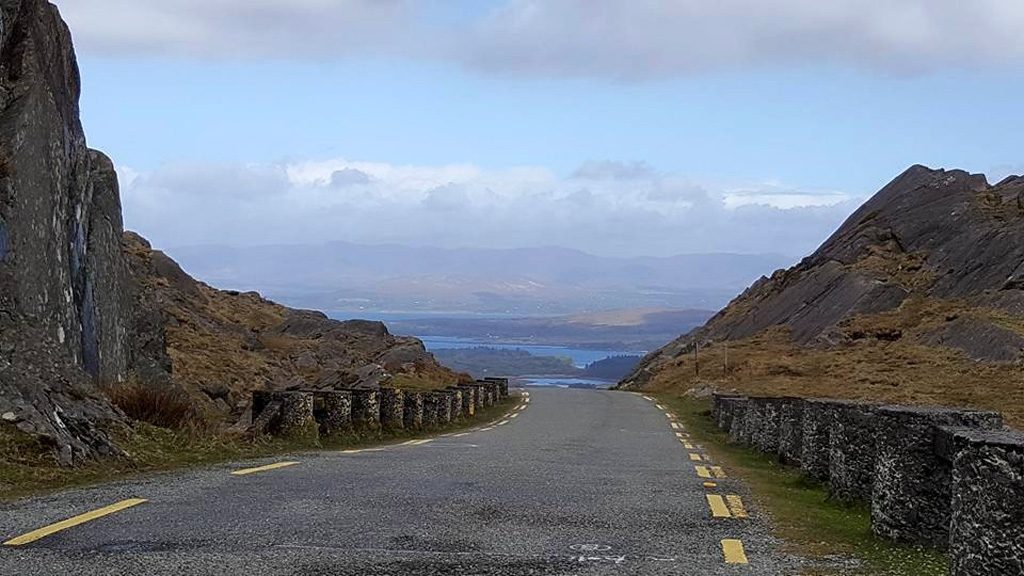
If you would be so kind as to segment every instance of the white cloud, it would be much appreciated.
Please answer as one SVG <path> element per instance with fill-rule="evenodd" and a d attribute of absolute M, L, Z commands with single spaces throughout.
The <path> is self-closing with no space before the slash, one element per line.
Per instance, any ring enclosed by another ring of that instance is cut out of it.
<path fill-rule="evenodd" d="M 368 244 L 394 242 L 414 245 L 504 247 L 557 245 L 608 255 L 666 255 L 695 252 L 776 252 L 799 256 L 811 250 L 835 228 L 854 207 L 848 196 L 830 192 L 802 191 L 773 184 L 726 187 L 647 169 L 644 178 L 581 179 L 573 175 L 564 178 L 538 166 L 488 170 L 471 165 L 405 166 L 333 159 L 278 165 L 174 165 L 143 174 L 121 167 L 119 173 L 132 176 L 121 184 L 127 224 L 163 247 L 202 244 L 318 243 L 337 239 Z M 361 175 L 356 184 L 337 186 L 335 174 Z"/>
<path fill-rule="evenodd" d="M 405 0 L 57 0 L 83 51 L 119 55 L 149 53 L 194 57 L 239 58 L 300 58 L 323 59 L 367 54 L 450 61 L 488 72 L 509 72 L 533 75 L 573 75 L 625 79 L 644 79 L 770 65 L 836 64 L 893 73 L 939 69 L 949 66 L 980 67 L 1020 64 L 1024 57 L 1024 2 L 1013 0 L 743 0 L 504 0 L 470 20 L 437 18 L 437 11 L 454 9 L 447 3 Z"/>

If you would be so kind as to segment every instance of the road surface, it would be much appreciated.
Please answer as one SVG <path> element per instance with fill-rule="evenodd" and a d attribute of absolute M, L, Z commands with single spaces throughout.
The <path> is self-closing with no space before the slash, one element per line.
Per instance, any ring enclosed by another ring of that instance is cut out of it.
<path fill-rule="evenodd" d="M 373 450 L 313 453 L 202 468 L 64 492 L 0 505 L 0 540 L 15 542 L 0 547 L 0 574 L 37 575 L 70 574 L 223 575 L 589 575 L 593 574 L 778 575 L 792 573 L 792 560 L 782 555 L 756 510 L 751 510 L 743 489 L 701 451 L 655 402 L 635 393 L 531 388 L 511 419 L 472 431 Z M 70 525 L 54 524 L 84 514 Z"/>

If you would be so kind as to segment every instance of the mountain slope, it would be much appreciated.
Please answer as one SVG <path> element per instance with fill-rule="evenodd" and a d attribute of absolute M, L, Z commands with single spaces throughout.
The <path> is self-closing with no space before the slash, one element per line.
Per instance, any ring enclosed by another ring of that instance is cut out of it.
<path fill-rule="evenodd" d="M 685 386 L 706 383 L 743 389 L 919 401 L 963 402 L 995 407 L 1011 401 L 1010 414 L 1024 419 L 1024 398 L 1019 388 L 1024 335 L 1024 178 L 1009 178 L 993 186 L 983 176 L 914 166 L 886 186 L 850 217 L 818 250 L 795 266 L 757 281 L 703 326 L 646 357 L 636 372 L 620 383 L 625 388 Z M 697 366 L 703 356 L 703 371 Z"/>
<path fill-rule="evenodd" d="M 111 431 L 125 432 L 132 420 L 109 400 L 127 389 L 184 391 L 201 413 L 213 420 L 229 422 L 243 416 L 253 389 L 295 386 L 373 385 L 397 374 L 407 382 L 426 386 L 454 382 L 459 376 L 437 364 L 417 340 L 392 336 L 382 324 L 373 322 L 335 322 L 318 313 L 285 308 L 255 295 L 219 291 L 192 279 L 164 254 L 154 251 L 138 235 L 124 235 L 117 177 L 111 160 L 87 147 L 79 116 L 80 77 L 69 31 L 54 6 L 43 0 L 7 0 L 0 3 L 0 443 L 17 455 L 21 445 L 54 453 L 61 465 L 74 465 L 101 455 L 125 455 L 112 439 Z"/>

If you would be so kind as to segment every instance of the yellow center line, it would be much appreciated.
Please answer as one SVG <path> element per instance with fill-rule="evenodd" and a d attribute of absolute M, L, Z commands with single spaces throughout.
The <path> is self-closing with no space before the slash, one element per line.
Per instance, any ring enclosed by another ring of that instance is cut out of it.
<path fill-rule="evenodd" d="M 721 543 L 724 559 L 727 564 L 748 564 L 748 560 L 746 556 L 743 544 L 740 540 L 730 539 L 724 539 Z"/>
<path fill-rule="evenodd" d="M 747 518 L 748 515 L 739 495 L 727 495 L 726 498 L 728 505 L 734 517 L 739 518 Z"/>
<path fill-rule="evenodd" d="M 5 546 L 21 546 L 38 540 L 58 532 L 141 504 L 148 500 L 135 498 L 126 500 L 52 524 L 4 542 Z"/>
<path fill-rule="evenodd" d="M 698 477 L 703 478 L 711 478 L 711 474 L 709 470 L 706 466 L 695 466 L 696 474 L 697 472 Z"/>
<path fill-rule="evenodd" d="M 713 494 L 708 494 L 706 497 L 711 510 L 712 516 L 716 518 L 730 518 L 732 515 L 722 496 Z"/>
<path fill-rule="evenodd" d="M 694 453 L 689 453 L 689 458 L 691 461 L 698 462 L 702 460 L 700 454 Z"/>
<path fill-rule="evenodd" d="M 715 478 L 722 479 L 727 478 L 727 476 L 722 468 L 718 466 L 712 466 L 710 469 L 713 474 Z"/>
<path fill-rule="evenodd" d="M 258 467 L 238 470 L 231 472 L 231 475 L 240 476 L 263 472 L 287 467 L 299 464 L 299 462 L 290 461 L 288 462 L 281 462 Z"/>

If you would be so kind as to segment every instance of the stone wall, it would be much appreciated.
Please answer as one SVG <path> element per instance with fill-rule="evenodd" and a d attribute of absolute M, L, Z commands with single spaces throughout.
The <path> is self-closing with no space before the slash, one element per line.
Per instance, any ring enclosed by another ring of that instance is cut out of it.
<path fill-rule="evenodd" d="M 424 426 L 424 394 L 421 392 L 406 392 L 403 413 L 403 422 L 405 429 L 412 430 L 421 430 Z"/>
<path fill-rule="evenodd" d="M 405 396 L 403 390 L 392 388 L 380 388 L 380 423 L 382 427 L 387 430 L 399 430 L 404 428 L 404 414 Z"/>
<path fill-rule="evenodd" d="M 347 389 L 351 393 L 352 401 L 352 423 L 354 428 L 358 430 L 367 430 L 371 431 L 380 429 L 381 418 L 380 397 L 380 390 L 370 389 Z"/>
<path fill-rule="evenodd" d="M 457 388 L 462 391 L 463 405 L 463 413 L 468 417 L 473 417 L 476 413 L 476 408 L 477 388 L 470 386 L 458 386 Z"/>
<path fill-rule="evenodd" d="M 876 452 L 874 415 L 878 405 L 859 402 L 848 402 L 838 401 L 833 404 L 831 413 L 833 420 L 829 446 L 829 489 L 830 497 L 839 501 L 850 502 L 860 501 L 867 502 L 871 499 L 875 473 Z"/>
<path fill-rule="evenodd" d="M 960 429 L 954 433 L 958 447 L 952 463 L 952 499 L 950 529 L 951 576 L 996 576 L 1024 574 L 1024 434 L 1015 432 Z"/>
<path fill-rule="evenodd" d="M 803 436 L 803 422 L 804 402 L 797 398 L 786 398 L 780 408 L 779 440 L 778 455 L 780 463 L 796 466 L 800 466 L 802 454 Z"/>
<path fill-rule="evenodd" d="M 926 407 L 886 406 L 877 410 L 877 454 L 876 476 L 872 500 L 872 529 L 877 535 L 901 542 L 944 547 L 948 544 L 952 494 L 952 467 L 936 450 L 936 431 L 941 426 L 960 426 L 973 428 L 996 429 L 1003 425 L 1000 415 L 993 412 Z"/>
<path fill-rule="evenodd" d="M 879 536 L 901 542 L 951 549 L 953 576 L 992 576 L 1024 573 L 1024 434 L 1003 428 L 1001 416 L 996 412 L 938 407 L 882 406 L 866 402 L 825 399 L 773 398 L 747 398 L 718 394 L 713 397 L 712 417 L 721 430 L 728 431 L 730 440 L 776 456 L 783 462 L 798 465 L 806 475 L 825 484 L 834 500 L 870 502 L 872 531 Z"/>

